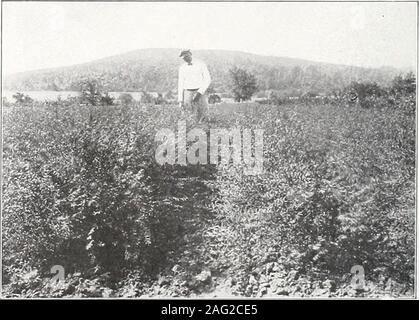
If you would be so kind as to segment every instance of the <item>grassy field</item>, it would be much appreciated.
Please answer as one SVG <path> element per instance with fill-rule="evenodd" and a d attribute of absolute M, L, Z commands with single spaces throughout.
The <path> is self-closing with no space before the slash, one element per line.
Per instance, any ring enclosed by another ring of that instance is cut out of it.
<path fill-rule="evenodd" d="M 229 295 L 248 296 L 413 296 L 415 235 L 415 132 L 414 97 L 398 101 L 398 107 L 362 108 L 356 105 L 304 104 L 285 105 L 225 104 L 210 107 L 209 121 L 199 126 L 205 130 L 212 128 L 264 129 L 264 174 L 245 176 L 239 166 L 218 167 L 214 165 L 157 165 L 153 155 L 156 148 L 155 133 L 162 128 L 176 129 L 182 116 L 175 106 L 118 106 L 84 107 L 63 102 L 4 107 L 3 188 L 3 276 L 5 294 L 11 296 L 225 296 Z M 355 290 L 351 285 L 354 276 L 350 270 L 357 265 L 363 267 L 366 282 Z M 62 265 L 65 271 L 65 281 L 52 284 L 50 270 L 53 265 Z M 188 130 L 197 126 L 193 121 L 187 121 Z"/>

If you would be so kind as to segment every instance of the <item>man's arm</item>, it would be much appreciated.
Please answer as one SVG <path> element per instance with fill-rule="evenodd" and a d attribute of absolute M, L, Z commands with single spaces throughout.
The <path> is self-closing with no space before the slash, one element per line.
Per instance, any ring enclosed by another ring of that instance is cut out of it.
<path fill-rule="evenodd" d="M 202 64 L 202 71 L 201 69 L 203 79 L 202 84 L 198 91 L 201 95 L 205 93 L 209 86 L 211 82 L 211 79 L 210 74 L 207 67 L 203 62 Z"/>
<path fill-rule="evenodd" d="M 184 82 L 182 69 L 183 68 L 179 67 L 178 76 L 178 102 L 183 102 L 183 86 Z"/>

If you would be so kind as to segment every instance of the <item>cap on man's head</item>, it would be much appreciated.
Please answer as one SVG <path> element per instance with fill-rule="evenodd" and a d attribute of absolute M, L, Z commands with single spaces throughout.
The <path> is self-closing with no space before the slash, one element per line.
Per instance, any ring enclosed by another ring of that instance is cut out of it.
<path fill-rule="evenodd" d="M 179 57 L 182 57 L 186 54 L 191 54 L 191 52 L 189 49 L 187 50 L 180 51 L 182 52 L 180 54 Z"/>

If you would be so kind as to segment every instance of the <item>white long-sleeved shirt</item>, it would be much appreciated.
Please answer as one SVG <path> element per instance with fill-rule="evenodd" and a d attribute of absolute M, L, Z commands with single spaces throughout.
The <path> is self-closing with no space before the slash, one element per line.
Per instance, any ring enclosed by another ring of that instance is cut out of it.
<path fill-rule="evenodd" d="M 192 59 L 192 66 L 185 62 L 179 67 L 178 82 L 178 100 L 180 103 L 183 99 L 183 90 L 188 89 L 198 89 L 198 93 L 204 94 L 211 82 L 211 78 L 207 67 L 205 63 L 196 59 Z"/>

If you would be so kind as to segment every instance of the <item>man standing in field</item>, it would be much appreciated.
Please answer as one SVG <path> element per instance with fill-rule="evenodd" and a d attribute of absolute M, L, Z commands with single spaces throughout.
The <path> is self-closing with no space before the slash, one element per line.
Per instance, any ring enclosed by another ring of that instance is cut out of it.
<path fill-rule="evenodd" d="M 179 106 L 197 116 L 198 123 L 202 121 L 206 115 L 207 107 L 208 109 L 206 92 L 211 82 L 211 78 L 209 72 L 205 63 L 196 59 L 192 60 L 192 54 L 190 50 L 185 50 L 180 53 L 180 57 L 183 58 L 184 62 L 179 68 L 178 87 L 178 96 Z"/>

